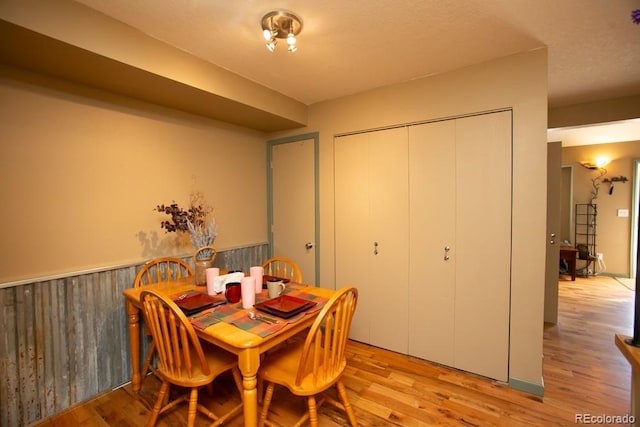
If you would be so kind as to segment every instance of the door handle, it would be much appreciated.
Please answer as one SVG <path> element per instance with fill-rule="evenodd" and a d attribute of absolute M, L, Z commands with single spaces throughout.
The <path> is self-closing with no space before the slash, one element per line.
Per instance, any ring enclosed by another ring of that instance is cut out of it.
<path fill-rule="evenodd" d="M 307 242 L 305 245 L 305 249 L 309 250 L 313 248 L 313 243 L 311 242 Z"/>
<path fill-rule="evenodd" d="M 450 249 L 450 247 L 449 246 L 445 246 L 444 249 L 444 260 L 446 261 L 450 259 L 449 253 Z"/>
<path fill-rule="evenodd" d="M 379 251 L 378 252 L 378 247 L 379 245 L 377 241 L 375 242 L 374 243 L 374 255 L 378 255 Z"/>

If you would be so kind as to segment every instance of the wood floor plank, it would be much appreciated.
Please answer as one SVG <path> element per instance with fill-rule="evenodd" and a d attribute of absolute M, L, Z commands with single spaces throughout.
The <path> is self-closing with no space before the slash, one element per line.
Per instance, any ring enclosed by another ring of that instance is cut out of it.
<path fill-rule="evenodd" d="M 559 319 L 556 325 L 544 325 L 544 356 L 543 367 L 545 394 L 541 397 L 511 389 L 506 384 L 415 358 L 356 342 L 350 342 L 348 348 L 348 366 L 343 377 L 347 392 L 361 426 L 426 426 L 433 425 L 456 426 L 575 426 L 576 414 L 626 415 L 630 407 L 630 366 L 614 345 L 614 334 L 632 335 L 634 291 L 611 277 L 592 276 L 574 281 L 560 280 L 559 285 Z M 141 426 L 146 422 L 149 411 L 127 385 L 41 422 L 37 427 L 96 426 Z M 291 397 L 287 390 L 276 388 L 270 417 L 279 426 L 289 426 L 305 408 L 305 400 Z M 214 396 L 201 392 L 201 400 L 216 412 L 223 411 L 239 401 L 231 376 L 216 381 Z M 319 411 L 320 425 L 330 427 L 347 425 L 344 413 L 326 404 Z M 180 407 L 160 419 L 159 427 L 185 425 L 186 408 Z M 143 396 L 152 401 L 159 385 L 155 377 L 148 377 L 144 385 Z M 229 421 L 228 426 L 243 426 L 242 416 Z M 208 425 L 208 419 L 198 418 L 196 427 Z"/>

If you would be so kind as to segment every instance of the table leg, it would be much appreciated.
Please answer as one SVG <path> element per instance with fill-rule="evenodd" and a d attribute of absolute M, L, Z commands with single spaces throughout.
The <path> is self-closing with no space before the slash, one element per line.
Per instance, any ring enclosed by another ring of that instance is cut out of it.
<path fill-rule="evenodd" d="M 570 258 L 568 263 L 571 274 L 571 280 L 574 281 L 576 280 L 576 258 L 575 254 Z"/>
<path fill-rule="evenodd" d="M 244 414 L 244 426 L 257 426 L 258 420 L 257 374 L 260 363 L 260 354 L 257 348 L 244 349 L 238 356 L 239 369 L 242 375 Z"/>
<path fill-rule="evenodd" d="M 139 330 L 140 326 L 139 319 L 139 309 L 128 301 L 127 300 L 126 307 L 128 315 L 129 331 L 130 351 L 132 375 L 131 379 L 132 389 L 135 392 L 139 392 L 141 387 L 140 364 L 139 365 L 140 357 L 140 337 Z"/>

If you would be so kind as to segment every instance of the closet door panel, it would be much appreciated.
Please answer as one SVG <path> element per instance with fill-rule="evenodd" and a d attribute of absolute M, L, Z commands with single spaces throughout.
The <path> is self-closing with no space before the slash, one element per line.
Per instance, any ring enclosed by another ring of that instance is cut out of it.
<path fill-rule="evenodd" d="M 352 324 L 351 338 L 384 348 L 419 357 L 503 381 L 508 380 L 511 232 L 511 112 L 503 112 L 335 138 L 335 201 L 336 285 L 354 284 L 360 291 L 359 305 Z"/>
<path fill-rule="evenodd" d="M 367 134 L 360 134 L 337 138 L 334 140 L 335 157 L 335 260 L 336 288 L 349 284 L 356 286 L 360 296 L 357 309 L 352 322 L 350 337 L 356 341 L 370 342 L 370 320 L 373 315 L 373 299 L 377 292 L 373 283 L 369 280 L 371 259 L 370 217 L 369 146 Z"/>
<path fill-rule="evenodd" d="M 450 366 L 454 364 L 454 313 L 456 250 L 455 233 L 455 137 L 455 122 L 452 120 L 409 127 L 409 175 L 410 225 L 409 353 L 411 355 Z"/>
<path fill-rule="evenodd" d="M 511 112 L 501 112 L 456 120 L 456 172 L 457 180 L 456 203 L 456 290 L 455 316 L 455 367 L 506 382 L 508 375 L 511 237 Z"/>
<path fill-rule="evenodd" d="M 369 132 L 370 150 L 370 171 L 369 176 L 370 194 L 371 242 L 367 249 L 374 259 L 371 264 L 370 279 L 377 294 L 372 299 L 373 312 L 370 344 L 406 354 L 408 350 L 408 312 L 407 308 L 408 294 L 408 266 L 409 262 L 408 231 L 408 144 L 407 129 L 403 128 Z"/>

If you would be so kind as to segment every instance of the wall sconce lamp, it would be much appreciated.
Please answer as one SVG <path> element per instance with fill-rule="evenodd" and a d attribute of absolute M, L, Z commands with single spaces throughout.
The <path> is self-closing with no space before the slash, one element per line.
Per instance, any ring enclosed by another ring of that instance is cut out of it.
<path fill-rule="evenodd" d="M 626 183 L 628 180 L 628 178 L 624 176 L 620 176 L 618 177 L 606 178 L 601 182 L 610 184 L 609 185 L 609 192 L 608 190 L 609 195 L 612 195 L 614 188 L 614 183 L 619 182 Z"/>
<path fill-rule="evenodd" d="M 601 169 L 608 164 L 610 160 L 606 157 L 597 157 L 593 162 L 589 161 L 583 161 L 579 163 L 585 168 L 593 170 L 600 169 Z"/>
<path fill-rule="evenodd" d="M 277 39 L 286 39 L 288 47 L 287 50 L 290 53 L 297 52 L 297 47 L 296 45 L 297 41 L 296 36 L 301 32 L 303 24 L 301 18 L 289 11 L 283 10 L 275 10 L 269 12 L 262 17 L 261 23 L 264 39 L 267 41 L 266 46 L 270 52 L 274 52 L 277 44 Z"/>

